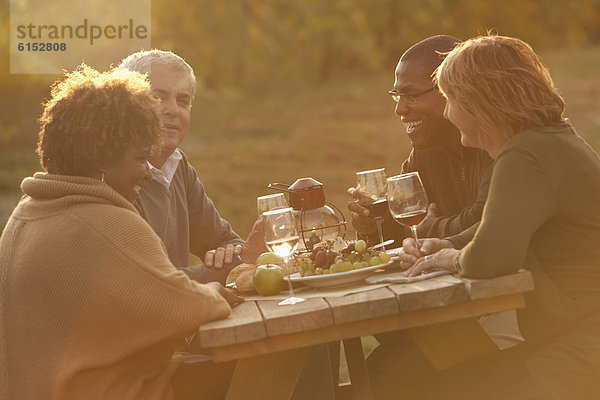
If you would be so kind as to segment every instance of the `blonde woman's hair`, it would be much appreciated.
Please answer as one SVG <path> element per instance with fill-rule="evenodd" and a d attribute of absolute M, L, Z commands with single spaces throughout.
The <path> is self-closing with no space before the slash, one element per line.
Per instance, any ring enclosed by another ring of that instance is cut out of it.
<path fill-rule="evenodd" d="M 509 137 L 527 128 L 545 125 L 563 120 L 564 101 L 555 87 L 548 71 L 542 64 L 539 58 L 528 44 L 516 38 L 501 36 L 482 36 L 470 39 L 459 45 L 448 54 L 436 71 L 434 79 L 443 95 L 450 101 L 454 101 L 464 111 L 477 121 L 480 133 L 499 132 Z"/>

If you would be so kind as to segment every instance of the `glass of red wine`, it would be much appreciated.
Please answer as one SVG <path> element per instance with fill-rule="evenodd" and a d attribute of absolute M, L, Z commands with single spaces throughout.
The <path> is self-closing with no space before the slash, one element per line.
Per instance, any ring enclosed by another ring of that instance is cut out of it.
<path fill-rule="evenodd" d="M 385 168 L 379 168 L 377 169 L 362 171 L 356 173 L 357 181 L 357 189 L 368 196 L 368 201 L 361 201 L 360 205 L 370 210 L 370 214 L 375 220 L 379 237 L 379 243 L 383 243 L 383 237 L 382 226 L 383 218 L 386 214 L 388 208 L 386 195 L 387 193 Z M 381 250 L 385 251 L 385 247 Z"/>
<path fill-rule="evenodd" d="M 397 222 L 411 229 L 414 239 L 418 244 L 417 227 L 426 216 L 428 204 L 428 199 L 418 172 L 412 172 L 405 174 L 399 175 L 387 178 L 387 197 L 390 213 Z"/>

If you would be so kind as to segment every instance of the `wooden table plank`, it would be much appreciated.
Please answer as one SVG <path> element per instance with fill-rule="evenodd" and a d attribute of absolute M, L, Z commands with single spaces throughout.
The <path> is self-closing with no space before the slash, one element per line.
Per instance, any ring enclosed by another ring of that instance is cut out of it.
<path fill-rule="evenodd" d="M 487 280 L 459 279 L 452 276 L 442 276 L 411 284 L 396 284 L 389 287 L 338 297 L 332 297 L 325 299 L 312 299 L 292 307 L 280 306 L 274 301 L 260 301 L 260 310 L 255 301 L 249 301 L 234 307 L 230 318 L 201 325 L 192 347 L 194 351 L 203 346 L 213 347 L 234 345 L 261 339 L 268 335 L 272 336 L 319 328 L 333 323 L 342 324 L 360 320 L 396 314 L 400 311 L 409 311 L 432 307 L 438 307 L 456 302 L 466 301 L 465 290 L 471 299 L 477 299 L 532 290 L 533 284 L 530 272 L 524 270 L 519 273 Z M 267 312 L 268 321 L 265 326 L 261 312 Z M 398 303 L 394 304 L 391 300 L 396 295 Z M 423 291 L 429 292 L 423 296 Z"/>
<path fill-rule="evenodd" d="M 462 280 L 450 275 L 443 275 L 429 279 L 408 284 L 392 284 L 388 288 L 395 293 L 400 311 L 412 311 L 445 306 L 451 304 L 469 301 L 469 299 L 465 284 Z"/>
<path fill-rule="evenodd" d="M 403 329 L 462 319 L 512 309 L 523 308 L 525 304 L 522 294 L 508 295 L 474 300 L 467 302 L 456 303 L 443 307 L 437 307 L 409 312 L 401 313 L 397 316 L 399 329 Z"/>
<path fill-rule="evenodd" d="M 211 346 L 207 343 L 204 347 L 217 347 L 212 350 L 214 360 L 218 362 L 249 357 L 260 354 L 296 348 L 300 346 L 308 346 L 350 338 L 432 324 L 477 316 L 494 312 L 524 307 L 524 302 L 522 294 L 514 294 L 492 298 L 475 300 L 467 303 L 457 303 L 446 306 L 400 313 L 396 315 L 392 315 L 374 318 L 342 324 L 331 325 L 320 329 L 270 337 L 252 342 L 228 346 Z"/>
<path fill-rule="evenodd" d="M 490 280 L 467 280 L 448 275 L 408 284 L 393 284 L 386 288 L 380 288 L 341 297 L 313 298 L 293 306 L 278 306 L 276 301 L 263 300 L 245 303 L 235 308 L 233 318 L 206 324 L 200 327 L 197 337 L 204 349 L 210 349 L 216 362 L 239 360 L 226 399 L 290 399 L 312 345 L 344 340 L 353 384 L 357 398 L 372 398 L 360 342 L 360 336 L 406 329 L 425 350 L 436 366 L 443 368 L 464 358 L 465 354 L 453 346 L 447 346 L 448 336 L 439 330 L 452 331 L 458 334 L 457 340 L 469 349 L 474 343 L 465 343 L 462 333 L 475 327 L 473 317 L 496 312 L 524 307 L 523 292 L 532 289 L 532 280 L 528 271 Z M 484 352 L 490 350 L 489 339 L 485 338 L 478 346 Z"/>
<path fill-rule="evenodd" d="M 396 315 L 399 311 L 398 304 L 395 293 L 386 287 L 373 290 L 361 292 L 339 297 L 327 297 L 326 300 L 330 305 L 335 323 L 340 324 L 361 320 L 390 315 Z"/>
<path fill-rule="evenodd" d="M 471 299 L 477 299 L 490 297 L 508 294 L 528 292 L 534 289 L 533 279 L 531 273 L 526 270 L 520 270 L 518 273 L 512 274 L 491 279 L 474 279 L 462 278 L 465 282 L 467 290 Z"/>
<path fill-rule="evenodd" d="M 227 346 L 256 340 L 266 338 L 267 334 L 261 313 L 255 301 L 248 301 L 232 307 L 232 315 L 228 318 L 204 324 L 199 327 L 198 332 L 192 344 L 192 350 L 197 351 L 198 347 L 204 347 L 206 344 L 210 347 Z"/>
<path fill-rule="evenodd" d="M 294 305 L 280 306 L 277 301 L 258 301 L 257 303 L 265 322 L 266 331 L 268 336 L 276 336 L 324 328 L 333 324 L 333 317 L 328 303 L 322 298 L 310 298 L 305 301 Z"/>

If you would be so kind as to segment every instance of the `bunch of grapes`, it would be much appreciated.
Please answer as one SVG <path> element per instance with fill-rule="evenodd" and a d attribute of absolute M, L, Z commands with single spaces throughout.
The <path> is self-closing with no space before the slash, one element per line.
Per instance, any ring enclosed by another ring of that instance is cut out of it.
<path fill-rule="evenodd" d="M 296 257 L 299 272 L 301 276 L 305 276 L 320 275 L 343 272 L 383 264 L 390 261 L 390 255 L 376 250 L 368 249 L 364 240 L 357 240 L 359 241 L 349 243 L 345 248 L 338 252 L 329 247 L 325 244 L 321 244 L 314 247 L 311 253 L 302 254 Z"/>

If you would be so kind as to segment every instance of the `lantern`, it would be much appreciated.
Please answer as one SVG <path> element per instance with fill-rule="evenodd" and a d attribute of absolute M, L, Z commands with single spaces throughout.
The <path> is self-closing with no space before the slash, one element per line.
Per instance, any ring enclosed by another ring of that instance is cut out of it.
<path fill-rule="evenodd" d="M 312 178 L 300 178 L 288 187 L 286 184 L 276 183 L 269 184 L 269 188 L 289 193 L 289 204 L 293 208 L 296 221 L 296 225 L 302 240 L 299 247 L 299 251 L 311 251 L 314 245 L 320 242 L 338 237 L 344 237 L 346 221 L 342 213 L 333 203 L 326 201 L 324 191 L 323 184 Z"/>

